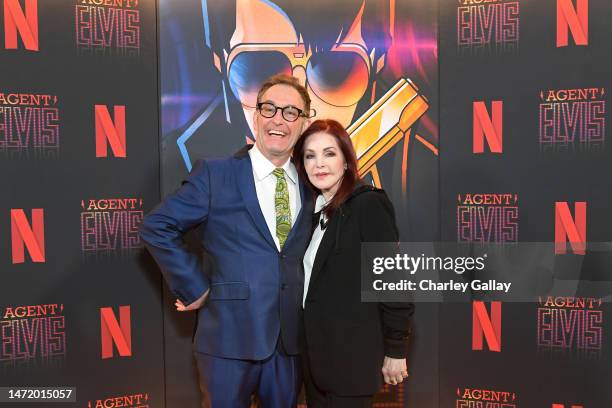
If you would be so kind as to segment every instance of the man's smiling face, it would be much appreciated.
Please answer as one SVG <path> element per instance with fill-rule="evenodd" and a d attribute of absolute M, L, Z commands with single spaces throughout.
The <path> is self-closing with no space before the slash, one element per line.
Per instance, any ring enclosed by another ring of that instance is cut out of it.
<path fill-rule="evenodd" d="M 295 122 L 289 122 L 283 118 L 281 110 L 279 109 L 272 118 L 264 118 L 256 109 L 253 120 L 257 147 L 267 159 L 273 162 L 279 162 L 281 166 L 289 157 L 296 142 L 305 128 L 306 119 L 300 116 Z M 273 104 L 277 107 L 282 108 L 288 106 L 293 106 L 303 111 L 305 110 L 305 104 L 298 91 L 291 86 L 283 84 L 278 84 L 269 88 L 261 97 L 259 102 Z"/>

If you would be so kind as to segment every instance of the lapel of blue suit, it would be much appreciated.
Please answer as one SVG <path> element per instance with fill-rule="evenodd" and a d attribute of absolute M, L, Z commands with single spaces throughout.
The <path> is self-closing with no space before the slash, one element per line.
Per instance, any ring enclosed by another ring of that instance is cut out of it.
<path fill-rule="evenodd" d="M 238 187 L 248 212 L 252 218 L 255 225 L 267 242 L 275 249 L 277 249 L 276 245 L 272 237 L 260 207 L 257 196 L 250 157 L 247 149 L 247 153 L 244 155 L 237 156 L 236 176 L 238 183 Z"/>
<path fill-rule="evenodd" d="M 289 245 L 292 239 L 296 234 L 300 224 L 302 218 L 306 210 L 312 212 L 310 205 L 311 200 L 307 199 L 305 186 L 302 180 L 298 179 L 298 183 L 300 191 L 301 208 L 292 227 L 285 243 L 285 247 Z M 303 233 L 307 233 L 307 231 L 302 231 Z"/>

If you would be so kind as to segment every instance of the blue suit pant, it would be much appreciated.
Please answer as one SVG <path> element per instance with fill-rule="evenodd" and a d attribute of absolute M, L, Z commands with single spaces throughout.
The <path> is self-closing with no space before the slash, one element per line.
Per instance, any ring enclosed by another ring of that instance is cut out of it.
<path fill-rule="evenodd" d="M 202 395 L 202 408 L 246 408 L 250 407 L 252 396 L 256 395 L 262 408 L 292 408 L 297 406 L 297 400 L 301 385 L 301 364 L 299 356 L 288 356 L 279 344 L 272 355 L 264 360 L 245 360 L 221 358 L 195 351 L 194 353 L 199 373 L 199 384 Z"/>

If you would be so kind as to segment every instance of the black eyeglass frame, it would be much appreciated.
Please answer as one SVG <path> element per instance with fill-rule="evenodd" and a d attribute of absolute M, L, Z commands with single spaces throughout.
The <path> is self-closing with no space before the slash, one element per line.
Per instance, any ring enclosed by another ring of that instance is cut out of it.
<path fill-rule="evenodd" d="M 276 114 L 278 110 L 281 110 L 281 114 L 284 120 L 291 122 L 295 122 L 300 117 L 310 118 L 316 115 L 315 109 L 310 110 L 314 113 L 311 115 L 309 115 L 303 111 L 303 110 L 292 105 L 290 105 L 283 107 L 278 107 L 270 102 L 259 102 L 255 105 L 257 110 L 264 118 L 273 118 Z M 275 109 L 273 116 L 267 116 L 262 113 L 262 105 L 269 105 Z M 285 111 L 290 108 L 294 109 L 298 111 L 298 115 L 294 120 L 288 119 L 285 115 Z"/>

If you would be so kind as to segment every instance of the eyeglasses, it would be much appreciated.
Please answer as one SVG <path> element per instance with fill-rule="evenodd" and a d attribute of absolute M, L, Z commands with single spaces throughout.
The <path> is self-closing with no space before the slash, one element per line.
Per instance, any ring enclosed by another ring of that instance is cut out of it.
<path fill-rule="evenodd" d="M 304 113 L 304 111 L 298 108 L 291 105 L 283 107 L 276 107 L 273 103 L 265 102 L 261 102 L 256 105 L 257 109 L 262 116 L 266 118 L 273 118 L 278 110 L 281 110 L 282 116 L 286 121 L 290 122 L 294 122 L 300 117 L 308 117 L 308 115 Z"/>
<path fill-rule="evenodd" d="M 286 43 L 275 44 L 238 44 L 230 52 L 227 58 L 227 74 L 231 90 L 241 103 L 248 107 L 255 107 L 257 103 L 257 94 L 262 83 L 273 75 L 283 73 L 291 75 L 295 67 L 300 66 L 306 70 L 306 85 L 312 93 L 329 105 L 344 107 L 356 104 L 363 96 L 368 88 L 371 66 L 371 61 L 366 49 L 358 44 L 346 43 L 336 44 L 329 50 L 315 52 L 311 49 L 307 53 L 304 44 Z"/>

